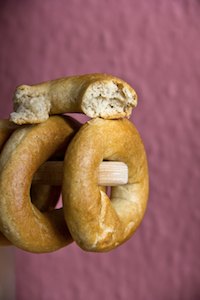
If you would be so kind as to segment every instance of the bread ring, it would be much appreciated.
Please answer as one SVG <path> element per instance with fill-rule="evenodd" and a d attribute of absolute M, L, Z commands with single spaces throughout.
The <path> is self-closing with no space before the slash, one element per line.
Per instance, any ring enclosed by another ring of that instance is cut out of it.
<path fill-rule="evenodd" d="M 18 126 L 11 122 L 7 120 L 0 120 L 0 154 L 2 149 L 4 145 L 4 144 L 15 129 L 19 127 Z M 5 236 L 0 232 L 0 246 L 6 246 L 11 244 Z"/>
<path fill-rule="evenodd" d="M 31 194 L 32 203 L 42 212 L 44 212 L 49 211 L 54 209 L 59 199 L 61 192 L 61 191 L 60 187 L 51 186 L 47 185 L 33 184 L 31 187 L 30 196 Z M 0 246 L 8 246 L 12 245 L 12 244 L 0 231 Z"/>
<path fill-rule="evenodd" d="M 62 188 L 53 186 L 38 184 L 32 184 L 30 192 L 31 196 L 31 198 L 34 204 L 39 210 L 43 212 L 45 211 L 52 210 L 56 205 L 59 199 L 59 197 L 61 193 L 61 189 Z M 8 120 L 0 120 L 0 154 L 5 143 L 13 132 L 15 130 L 20 128 L 21 127 L 13 123 Z M 12 245 L 10 241 L 0 232 L 0 246 L 7 246 Z M 77 122 L 75 120 L 74 122 L 74 126 L 75 126 Z"/>
<path fill-rule="evenodd" d="M 33 199 L 34 205 L 36 205 L 39 210 L 46 211 L 54 207 L 55 207 L 56 204 L 59 198 L 61 192 L 60 188 L 52 186 L 47 185 L 43 185 L 35 184 L 31 186 L 31 198 Z M 21 127 L 8 120 L 0 120 L 0 154 L 2 150 L 5 143 L 11 135 L 16 129 L 20 129 Z M 72 120 L 69 116 L 69 118 L 74 125 L 74 127 L 80 127 L 80 125 L 76 120 Z M 0 240 L 0 246 L 1 244 L 1 238 Z M 63 152 L 62 155 L 64 156 Z"/>
<path fill-rule="evenodd" d="M 126 119 L 116 120 L 104 120 L 97 118 L 90 121 L 83 126 L 76 135 L 70 144 L 67 150 L 64 162 L 64 173 L 62 193 L 65 219 L 67 223 L 70 233 L 79 246 L 85 250 L 90 251 L 102 252 L 110 250 L 121 244 L 130 238 L 141 222 L 145 212 L 148 195 L 148 172 L 147 161 L 144 147 L 138 132 L 132 123 Z M 129 175 L 128 184 L 111 188 L 111 201 L 103 191 L 100 191 L 97 180 L 98 168 L 100 163 L 104 160 L 122 161 L 128 165 Z"/>
<path fill-rule="evenodd" d="M 24 124 L 29 123 L 33 124 L 42 122 L 48 119 L 49 115 L 56 114 L 60 114 L 68 112 L 82 112 L 91 118 L 100 117 L 107 119 L 112 119 L 125 117 L 129 117 L 132 111 L 132 108 L 137 105 L 137 96 L 132 87 L 122 80 L 113 76 L 104 74 L 88 74 L 90 75 L 75 76 L 63 78 L 46 82 L 31 86 L 26 85 L 22 85 L 17 88 L 14 95 L 14 111 L 16 112 L 11 113 L 11 120 L 18 124 Z"/>
<path fill-rule="evenodd" d="M 38 167 L 48 159 L 55 151 L 59 147 L 67 144 L 75 131 L 71 123 L 66 118 L 55 116 L 50 118 L 44 123 L 34 126 L 27 126 L 22 129 L 15 131 L 7 142 L 0 156 L 0 193 L 1 197 L 0 202 L 0 229 L 5 236 L 16 246 L 25 250 L 38 253 L 54 251 L 72 242 L 72 239 L 68 231 L 63 214 L 62 209 L 55 210 L 42 213 L 30 202 L 30 189 L 32 178 Z"/>

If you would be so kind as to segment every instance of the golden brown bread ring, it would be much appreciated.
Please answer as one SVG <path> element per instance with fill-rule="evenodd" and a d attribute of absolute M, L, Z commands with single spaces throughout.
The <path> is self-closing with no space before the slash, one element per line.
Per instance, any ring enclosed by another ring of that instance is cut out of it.
<path fill-rule="evenodd" d="M 94 251 L 98 252 L 107 251 L 112 249 L 129 239 L 142 221 L 146 207 L 148 195 L 148 172 L 147 161 L 144 147 L 138 132 L 132 123 L 126 119 L 116 120 L 104 120 L 97 118 L 90 121 L 83 126 L 76 135 L 70 144 L 67 150 L 64 162 L 64 174 L 62 192 L 65 219 L 72 237 L 80 247 L 88 251 Z M 129 172 L 128 179 L 128 184 L 111 188 L 111 201 L 105 193 L 99 189 L 97 176 L 99 165 L 104 160 L 121 161 L 127 164 Z"/>
<path fill-rule="evenodd" d="M 30 193 L 32 201 L 33 204 L 42 212 L 44 212 L 49 211 L 54 209 L 59 199 L 61 192 L 61 188 L 59 187 L 37 184 L 32 184 L 31 187 Z M 0 231 L 0 246 L 11 246 L 12 244 Z"/>
<path fill-rule="evenodd" d="M 41 253 L 54 251 L 72 242 L 72 239 L 69 233 L 64 219 L 63 212 L 61 209 L 41 213 L 31 202 L 30 195 L 30 190 L 32 178 L 39 166 L 43 163 L 55 152 L 57 148 L 62 147 L 67 144 L 69 140 L 73 135 L 75 131 L 71 123 L 66 117 L 55 116 L 50 118 L 45 122 L 41 124 L 33 126 L 27 126 L 19 130 L 15 131 L 5 145 L 0 157 L 0 230 L 12 243 L 18 247 L 28 251 Z"/>
<path fill-rule="evenodd" d="M 61 193 L 61 189 L 62 188 L 53 186 L 37 184 L 32 184 L 30 192 L 32 201 L 37 208 L 42 212 L 46 211 L 51 210 L 55 207 L 59 199 L 59 197 Z M 0 120 L 0 154 L 5 143 L 13 132 L 15 130 L 21 128 L 8 120 Z M 12 245 L 10 241 L 0 232 L 0 246 L 7 246 Z M 78 123 L 74 121 L 74 126 Z"/>
<path fill-rule="evenodd" d="M 129 117 L 132 111 L 132 108 L 137 105 L 137 95 L 133 88 L 127 83 L 119 78 L 105 74 L 85 74 L 87 75 L 76 76 L 72 76 L 49 81 L 30 86 L 28 85 L 22 85 L 17 87 L 14 96 L 14 111 L 11 115 L 11 120 L 18 124 L 33 124 L 42 122 L 48 119 L 49 115 L 56 114 L 60 114 L 72 112 L 81 112 L 92 118 L 101 117 L 107 119 L 113 119 L 125 117 Z"/>
<path fill-rule="evenodd" d="M 7 120 L 0 120 L 0 154 L 4 144 L 12 133 L 17 127 L 17 125 Z M 0 246 L 9 245 L 11 244 L 0 231 Z"/>

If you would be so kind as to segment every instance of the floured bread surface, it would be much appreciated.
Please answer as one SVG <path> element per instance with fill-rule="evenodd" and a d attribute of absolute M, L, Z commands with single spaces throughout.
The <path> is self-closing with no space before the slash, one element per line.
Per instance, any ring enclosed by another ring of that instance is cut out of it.
<path fill-rule="evenodd" d="M 11 115 L 11 120 L 17 124 L 36 123 L 42 122 L 48 119 L 50 114 L 61 114 L 69 112 L 83 113 L 92 118 L 99 117 L 107 119 L 115 119 L 125 117 L 129 117 L 133 109 L 137 104 L 137 97 L 136 93 L 132 87 L 122 80 L 113 76 L 104 74 L 89 74 L 87 75 L 75 76 L 63 78 L 46 82 L 31 86 L 26 85 L 22 85 L 17 88 L 14 95 L 14 111 Z"/>

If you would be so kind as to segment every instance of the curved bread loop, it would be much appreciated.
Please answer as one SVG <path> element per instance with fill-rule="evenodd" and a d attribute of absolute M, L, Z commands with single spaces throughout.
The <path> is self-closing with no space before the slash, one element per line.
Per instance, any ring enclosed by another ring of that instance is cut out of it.
<path fill-rule="evenodd" d="M 50 81 L 30 86 L 26 85 L 22 85 L 17 88 L 14 95 L 14 111 L 11 115 L 11 120 L 18 124 L 31 124 L 43 122 L 49 118 L 49 115 L 58 114 L 62 114 L 68 112 L 81 112 L 92 118 L 100 117 L 107 119 L 113 119 L 125 117 L 129 117 L 132 111 L 132 108 L 137 105 L 137 97 L 136 93 L 132 87 L 121 79 L 105 74 L 87 74 L 89 75 L 73 76 Z"/>
<path fill-rule="evenodd" d="M 37 208 L 39 210 L 42 212 L 52 211 L 55 207 L 58 202 L 61 192 L 61 188 L 59 187 L 51 186 L 47 185 L 33 184 L 31 187 L 30 193 L 32 201 L 32 202 Z M 0 246 L 8 246 L 12 245 L 12 244 L 0 231 Z"/>
<path fill-rule="evenodd" d="M 8 120 L 0 120 L 0 154 L 5 143 L 8 139 L 12 133 L 18 127 L 17 125 L 13 123 Z M 11 245 L 10 241 L 0 232 L 0 246 L 6 246 Z"/>
<path fill-rule="evenodd" d="M 146 155 L 142 141 L 136 129 L 132 123 L 126 119 L 116 120 L 103 120 L 98 118 L 90 121 L 83 126 L 76 135 L 70 144 L 64 162 L 64 169 L 63 188 L 62 193 L 64 205 L 64 214 L 70 233 L 79 246 L 88 251 L 94 251 L 99 252 L 111 250 L 125 241 L 130 238 L 141 222 L 145 212 L 148 195 L 148 172 Z M 97 177 L 99 164 L 104 160 L 121 161 L 127 164 L 129 172 L 128 184 L 111 188 L 111 199 L 109 199 L 105 192 L 101 191 L 98 185 Z"/>
<path fill-rule="evenodd" d="M 50 118 L 45 122 L 41 124 L 33 126 L 27 126 L 22 129 L 15 131 L 5 145 L 0 157 L 0 230 L 12 243 L 18 247 L 31 252 L 50 252 L 58 249 L 72 242 L 72 239 L 68 231 L 63 214 L 62 209 L 50 211 L 42 213 L 32 204 L 30 197 L 30 189 L 33 175 L 41 164 L 45 162 L 58 148 L 66 147 L 70 139 L 73 135 L 75 131 L 71 123 L 64 117 L 55 116 Z"/>
<path fill-rule="evenodd" d="M 30 193 L 33 204 L 41 211 L 44 212 L 50 210 L 52 210 L 56 205 L 59 199 L 61 193 L 61 189 L 62 188 L 53 186 L 37 184 L 32 184 L 31 187 Z M 2 150 L 4 145 L 13 132 L 17 129 L 24 128 L 13 123 L 8 120 L 0 120 L 0 154 Z M 12 244 L 0 231 L 0 246 L 7 246 L 12 245 Z M 78 126 L 76 121 L 72 121 L 74 122 L 74 126 Z"/>

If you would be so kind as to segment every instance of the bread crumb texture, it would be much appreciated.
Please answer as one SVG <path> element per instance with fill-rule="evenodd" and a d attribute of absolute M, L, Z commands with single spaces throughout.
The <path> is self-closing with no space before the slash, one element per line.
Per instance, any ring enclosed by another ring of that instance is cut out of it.
<path fill-rule="evenodd" d="M 137 105 L 137 95 L 127 87 L 122 84 L 110 80 L 108 81 L 96 82 L 89 86 L 83 99 L 82 108 L 86 115 L 92 118 L 99 117 L 103 118 L 108 119 L 123 117 L 129 117 L 132 111 L 132 108 Z"/>
<path fill-rule="evenodd" d="M 106 119 L 116 119 L 124 117 L 130 117 L 132 110 L 137 104 L 137 96 L 132 87 L 122 80 L 113 76 L 104 74 L 89 74 L 87 75 L 75 76 L 57 79 L 30 86 L 26 85 L 22 85 L 17 88 L 14 95 L 14 112 L 11 113 L 10 120 L 17 124 L 32 124 L 44 122 L 53 114 L 62 114 L 70 112 L 79 113 L 83 113 L 92 118 L 100 117 Z"/>

